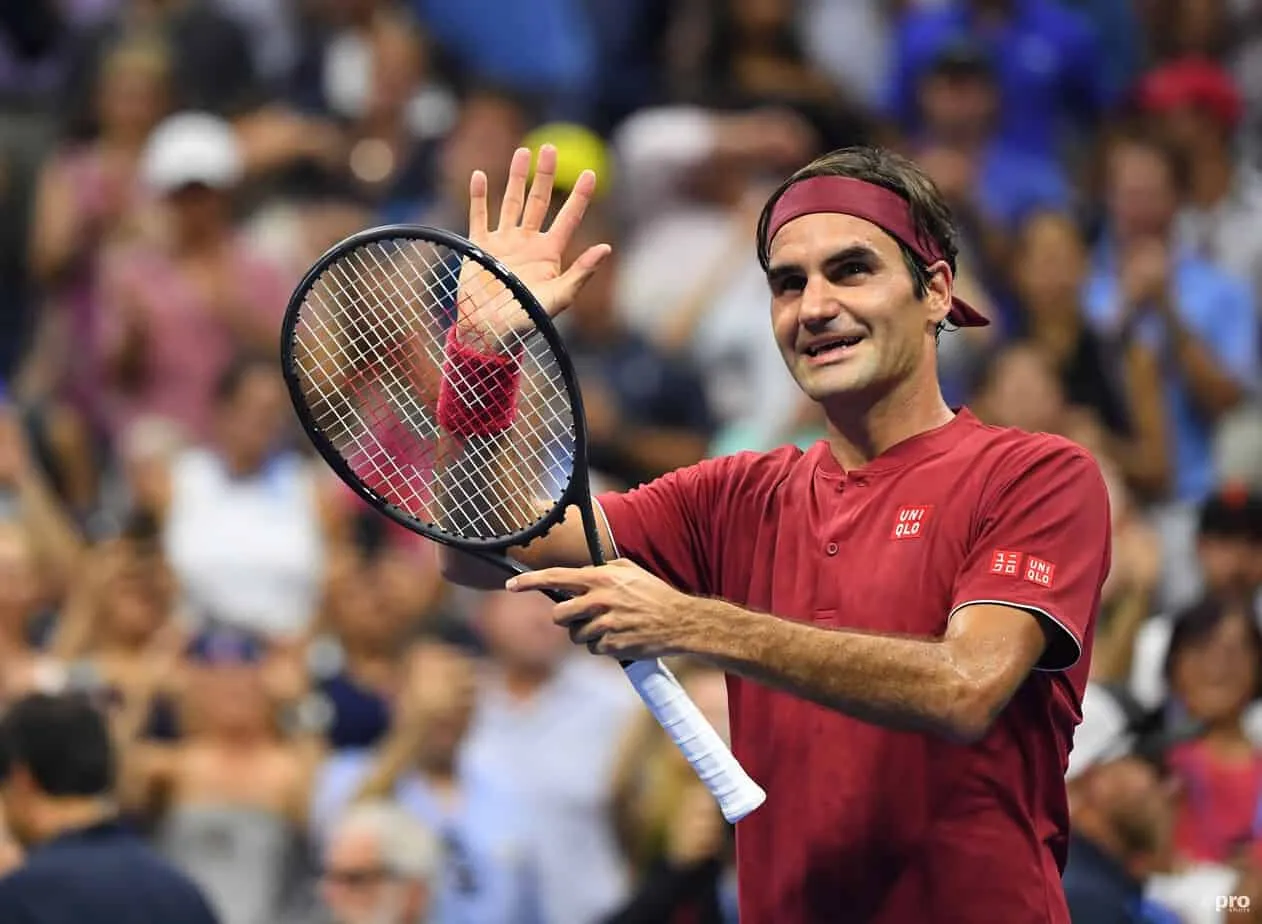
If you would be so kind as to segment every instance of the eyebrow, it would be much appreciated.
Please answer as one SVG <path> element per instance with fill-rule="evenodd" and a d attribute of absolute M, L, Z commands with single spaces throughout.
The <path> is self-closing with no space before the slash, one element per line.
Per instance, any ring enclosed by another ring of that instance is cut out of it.
<path fill-rule="evenodd" d="M 859 259 L 874 261 L 880 260 L 876 251 L 866 244 L 854 244 L 832 254 L 823 261 L 824 267 L 829 267 Z M 768 284 L 774 283 L 788 276 L 806 273 L 801 265 L 794 263 L 788 263 L 770 266 L 766 273 Z"/>

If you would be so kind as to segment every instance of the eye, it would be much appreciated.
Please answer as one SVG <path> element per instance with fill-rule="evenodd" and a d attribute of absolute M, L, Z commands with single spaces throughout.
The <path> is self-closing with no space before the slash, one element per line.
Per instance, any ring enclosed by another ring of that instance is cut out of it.
<path fill-rule="evenodd" d="M 858 259 L 851 259 L 837 264 L 830 274 L 831 281 L 843 281 L 870 273 L 871 269 L 866 261 Z"/>
<path fill-rule="evenodd" d="M 791 273 L 775 277 L 772 281 L 771 288 L 774 295 L 779 295 L 791 292 L 796 292 L 800 291 L 805 287 L 806 277 L 801 274 Z"/>

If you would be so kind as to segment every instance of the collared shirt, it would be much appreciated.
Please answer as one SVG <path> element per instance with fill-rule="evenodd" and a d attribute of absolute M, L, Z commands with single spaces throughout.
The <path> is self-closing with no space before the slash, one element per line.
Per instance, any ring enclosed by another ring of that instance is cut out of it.
<path fill-rule="evenodd" d="M 1216 358 L 1221 369 L 1247 390 L 1256 388 L 1259 380 L 1258 319 L 1249 285 L 1185 250 L 1174 258 L 1172 273 L 1173 293 L 1179 318 Z M 1200 412 L 1171 352 L 1164 322 L 1154 312 L 1141 320 L 1137 333 L 1161 358 L 1175 474 L 1174 499 L 1197 504 L 1213 489 L 1215 479 L 1212 454 L 1213 422 Z M 1094 270 L 1085 287 L 1083 301 L 1088 320 L 1108 337 L 1114 335 L 1124 319 L 1115 254 L 1108 244 L 1098 251 Z"/>
<path fill-rule="evenodd" d="M 795 447 L 708 460 L 626 493 L 598 497 L 619 553 L 690 594 L 715 597 L 817 628 L 940 639 L 953 613 L 972 604 L 1001 604 L 1032 613 L 1047 629 L 1050 642 L 1042 658 L 980 742 L 965 746 L 935 735 L 891 730 L 738 677 L 728 678 L 734 754 L 769 794 L 765 805 L 736 826 L 742 924 L 833 924 L 844 919 L 886 924 L 923 920 L 928 910 L 939 920 L 1069 924 L 1059 884 L 1069 825 L 1064 773 L 1086 681 L 1099 593 L 1108 567 L 1110 530 L 1107 493 L 1098 466 L 1083 449 L 1058 437 L 987 426 L 965 410 L 940 427 L 905 440 L 860 468 L 843 471 L 824 441 L 803 452 Z"/>
<path fill-rule="evenodd" d="M 32 850 L 23 865 L 0 881 L 0 919 L 6 924 L 154 924 L 161 921 L 182 924 L 216 924 L 217 919 L 207 901 L 190 879 L 167 863 L 119 822 L 109 821 L 63 835 Z"/>
<path fill-rule="evenodd" d="M 538 872 L 542 910 L 547 924 L 591 924 L 613 910 L 626 897 L 626 868 L 613 829 L 610 803 L 615 760 L 629 723 L 642 706 L 627 680 L 613 663 L 578 652 L 569 656 L 547 684 L 527 701 L 514 700 L 500 684 L 492 684 L 483 696 L 463 750 L 463 763 L 474 776 L 514 778 L 530 811 L 531 851 Z"/>
<path fill-rule="evenodd" d="M 457 806 L 447 806 L 433 789 L 416 774 L 400 779 L 392 796 L 435 835 L 443 847 L 442 881 L 435 899 L 435 919 L 446 924 L 542 924 L 538 913 L 523 801 L 513 786 L 513 775 L 492 778 L 461 772 L 459 780 L 460 793 Z M 368 751 L 345 751 L 324 761 L 314 789 L 311 817 L 316 843 L 323 844 L 373 766 L 373 753 Z"/>

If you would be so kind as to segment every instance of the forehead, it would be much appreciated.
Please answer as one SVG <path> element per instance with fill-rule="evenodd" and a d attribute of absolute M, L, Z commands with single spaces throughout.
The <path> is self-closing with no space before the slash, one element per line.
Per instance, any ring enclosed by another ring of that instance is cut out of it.
<path fill-rule="evenodd" d="M 898 257 L 899 252 L 898 243 L 891 235 L 870 221 L 851 215 L 826 212 L 804 215 L 790 221 L 780 228 L 769 243 L 768 252 L 769 261 L 772 266 L 790 264 L 807 266 L 827 258 L 846 248 L 859 246 L 867 247 L 886 259 Z"/>
<path fill-rule="evenodd" d="M 372 833 L 357 827 L 351 827 L 336 833 L 329 842 L 326 851 L 327 861 L 331 864 L 351 866 L 370 865 L 377 861 L 379 854 L 377 840 Z"/>

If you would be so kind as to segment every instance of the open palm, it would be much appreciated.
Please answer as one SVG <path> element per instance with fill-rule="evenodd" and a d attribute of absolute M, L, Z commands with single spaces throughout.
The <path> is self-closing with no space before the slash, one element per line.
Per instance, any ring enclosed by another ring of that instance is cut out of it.
<path fill-rule="evenodd" d="M 562 258 L 593 197 L 596 183 L 595 173 L 584 170 L 548 229 L 542 228 L 550 205 L 557 160 L 556 148 L 545 144 L 540 150 L 534 178 L 527 195 L 526 186 L 530 171 L 531 151 L 521 147 L 514 154 L 496 228 L 490 231 L 488 219 L 487 178 L 482 171 L 474 171 L 470 183 L 469 239 L 498 260 L 525 284 L 551 318 L 568 309 L 578 291 L 612 250 L 606 243 L 587 248 L 568 268 L 562 266 Z M 490 292 L 464 273 L 460 283 L 462 293 Z M 468 272 L 478 271 L 472 264 L 467 264 Z"/>

